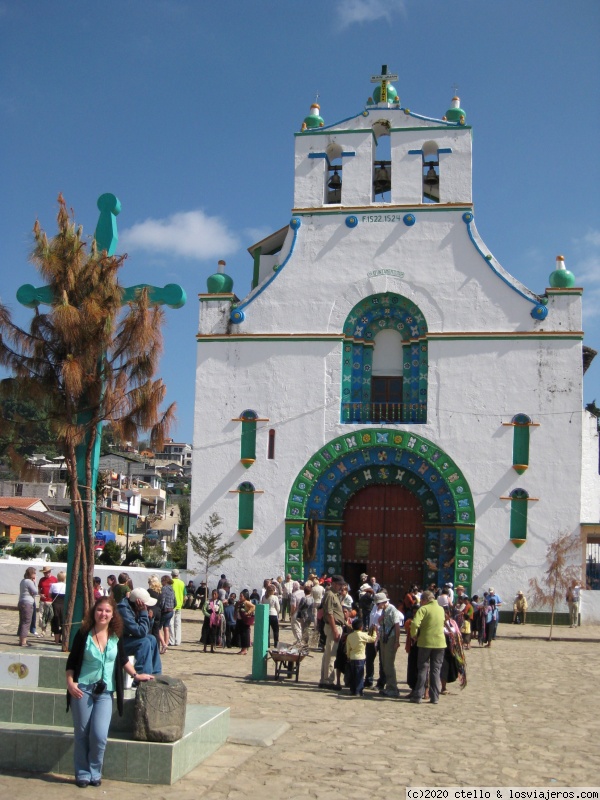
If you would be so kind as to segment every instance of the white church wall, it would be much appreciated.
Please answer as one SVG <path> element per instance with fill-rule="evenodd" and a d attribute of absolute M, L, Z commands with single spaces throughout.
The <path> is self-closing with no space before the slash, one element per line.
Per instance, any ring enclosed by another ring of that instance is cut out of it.
<path fill-rule="evenodd" d="M 231 301 L 229 297 L 225 297 L 214 295 L 204 296 L 200 304 L 199 329 L 199 333 L 206 335 L 218 335 L 227 333 L 230 325 Z"/>
<path fill-rule="evenodd" d="M 354 303 L 376 291 L 395 291 L 413 300 L 424 314 L 430 331 L 549 330 L 553 327 L 552 313 L 544 324 L 531 318 L 532 302 L 520 296 L 494 273 L 469 240 L 466 226 L 458 212 L 424 210 L 416 213 L 417 221 L 411 228 L 395 222 L 376 221 L 383 214 L 365 215 L 356 228 L 349 230 L 340 214 L 303 217 L 292 256 L 270 286 L 245 309 L 246 320 L 235 328 L 240 332 L 340 332 Z M 562 295 L 551 300 L 563 323 L 559 330 L 577 329 L 577 317 L 559 311 L 565 301 Z M 391 276 L 369 275 L 385 269 L 402 274 Z M 569 302 L 576 310 L 578 297 L 569 297 Z M 318 291 L 309 294 L 306 287 L 319 285 Z"/>
<path fill-rule="evenodd" d="M 235 541 L 236 560 L 227 563 L 227 574 L 241 585 L 280 572 L 283 568 L 283 524 L 289 491 L 298 471 L 324 439 L 324 365 L 331 349 L 339 349 L 337 342 L 274 341 L 268 340 L 256 342 L 212 343 L 199 347 L 194 459 L 193 466 L 191 531 L 198 532 L 214 510 L 224 519 L 224 541 Z M 240 462 L 241 422 L 231 422 L 249 407 L 261 417 L 268 417 L 270 421 L 257 423 L 257 461 L 247 470 Z M 265 494 L 255 494 L 254 511 L 255 530 L 245 541 L 238 533 L 238 495 L 231 493 L 242 481 L 249 481 Z M 268 429 L 275 429 L 275 460 L 266 459 Z M 202 408 L 211 409 L 210 414 L 202 415 Z"/>
<path fill-rule="evenodd" d="M 599 437 L 596 417 L 584 409 L 583 414 L 582 439 L 582 459 L 583 463 L 581 493 L 581 522 L 598 522 L 600 518 L 600 476 L 598 472 L 599 464 Z"/>
<path fill-rule="evenodd" d="M 580 614 L 582 623 L 588 625 L 600 625 L 600 591 L 595 591 L 587 590 L 581 592 Z"/>

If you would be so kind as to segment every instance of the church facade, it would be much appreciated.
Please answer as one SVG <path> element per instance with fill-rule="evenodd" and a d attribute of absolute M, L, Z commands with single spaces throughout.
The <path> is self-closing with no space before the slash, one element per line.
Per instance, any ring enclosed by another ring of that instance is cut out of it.
<path fill-rule="evenodd" d="M 223 568 L 236 588 L 261 586 L 263 578 L 288 573 L 301 579 L 309 572 L 341 573 L 356 587 L 363 571 L 375 576 L 397 602 L 412 584 L 463 584 L 470 594 L 492 587 L 508 600 L 542 571 L 548 540 L 558 532 L 579 532 L 582 523 L 598 522 L 598 443 L 595 420 L 583 409 L 582 291 L 559 256 L 547 289 L 536 293 L 507 273 L 477 232 L 472 199 L 472 132 L 457 97 L 441 120 L 403 108 L 385 68 L 361 113 L 332 125 L 325 124 L 315 104 L 295 137 L 294 201 L 289 224 L 249 249 L 254 261 L 252 291 L 238 299 L 222 264 L 200 296 L 191 527 L 197 533 L 214 511 L 223 519 L 223 541 L 234 541 L 233 557 Z"/>

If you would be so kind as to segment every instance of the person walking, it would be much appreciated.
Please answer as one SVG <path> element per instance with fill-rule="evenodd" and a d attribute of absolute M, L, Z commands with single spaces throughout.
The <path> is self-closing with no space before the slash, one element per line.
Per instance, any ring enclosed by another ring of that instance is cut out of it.
<path fill-rule="evenodd" d="M 178 569 L 171 570 L 171 576 L 173 580 L 172 588 L 175 596 L 175 606 L 169 628 L 169 646 L 177 646 L 181 645 L 181 611 L 186 593 L 185 583 L 179 577 L 180 574 Z"/>
<path fill-rule="evenodd" d="M 436 602 L 434 595 L 431 591 L 424 591 L 421 596 L 421 605 L 411 621 L 410 632 L 411 640 L 418 645 L 417 668 L 417 679 L 415 688 L 409 696 L 410 701 L 414 703 L 421 703 L 425 692 L 428 672 L 429 678 L 430 703 L 438 704 L 441 685 L 440 675 L 446 646 L 446 640 L 444 632 L 445 614 L 444 608 Z"/>

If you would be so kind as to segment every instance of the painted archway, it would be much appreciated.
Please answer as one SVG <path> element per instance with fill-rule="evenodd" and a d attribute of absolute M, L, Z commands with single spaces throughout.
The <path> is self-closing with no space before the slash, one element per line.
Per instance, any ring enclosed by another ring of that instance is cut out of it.
<path fill-rule="evenodd" d="M 343 348 L 341 402 L 341 422 L 351 424 L 377 421 L 423 423 L 427 422 L 427 383 L 428 361 L 427 325 L 424 315 L 416 305 L 406 297 L 390 292 L 368 296 L 356 304 L 346 319 L 343 330 L 345 338 Z M 399 333 L 402 341 L 402 402 L 392 404 L 385 408 L 374 408 L 371 402 L 371 388 L 374 345 L 378 333 L 386 329 L 392 329 Z"/>
<path fill-rule="evenodd" d="M 337 437 L 314 454 L 297 476 L 289 496 L 286 514 L 286 571 L 299 578 L 309 569 L 333 574 L 341 570 L 342 547 L 341 532 L 344 509 L 350 497 L 365 486 L 388 483 L 403 485 L 419 498 L 423 509 L 426 531 L 426 539 L 423 557 L 423 581 L 440 583 L 449 580 L 470 587 L 472 577 L 475 515 L 472 493 L 462 472 L 454 461 L 436 444 L 411 432 L 370 427 Z M 315 557 L 305 565 L 302 548 L 305 522 L 313 519 L 318 522 L 319 534 Z"/>

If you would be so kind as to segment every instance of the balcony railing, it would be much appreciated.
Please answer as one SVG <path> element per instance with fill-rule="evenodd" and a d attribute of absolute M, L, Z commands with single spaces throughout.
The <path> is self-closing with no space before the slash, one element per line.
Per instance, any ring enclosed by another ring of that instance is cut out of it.
<path fill-rule="evenodd" d="M 383 423 L 424 424 L 427 420 L 427 408 L 425 404 L 356 402 L 342 404 L 342 413 L 341 422 L 349 424 L 374 424 Z"/>

